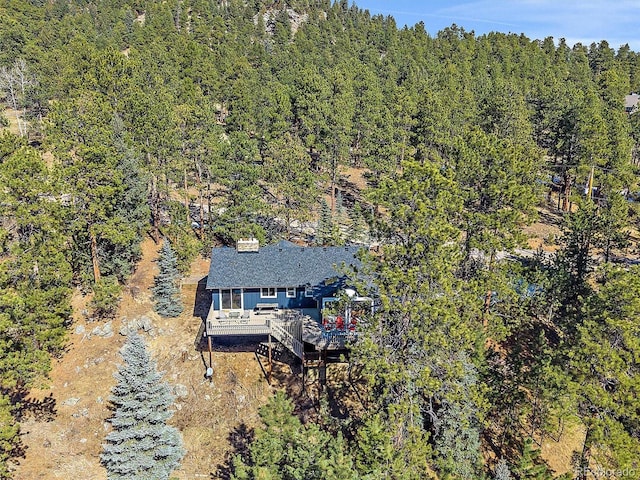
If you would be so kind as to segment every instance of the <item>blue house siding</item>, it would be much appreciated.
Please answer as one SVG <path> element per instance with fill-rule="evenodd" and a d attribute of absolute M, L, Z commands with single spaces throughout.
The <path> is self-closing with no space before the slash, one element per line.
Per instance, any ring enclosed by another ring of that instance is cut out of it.
<path fill-rule="evenodd" d="M 261 297 L 261 288 L 247 288 L 243 289 L 243 308 L 246 310 L 251 310 L 255 308 L 258 303 L 278 303 L 280 308 L 297 309 L 317 309 L 320 302 L 316 301 L 315 296 L 321 293 L 323 297 L 330 296 L 335 292 L 326 287 L 320 288 L 314 288 L 314 297 L 309 297 L 305 297 L 305 288 L 296 288 L 296 296 L 292 298 L 286 297 L 286 287 L 277 287 L 277 298 Z M 220 310 L 220 289 L 212 289 L 212 305 L 214 310 Z"/>
<path fill-rule="evenodd" d="M 275 303 L 279 300 L 275 298 L 269 298 L 261 299 L 259 289 L 246 289 L 245 288 L 243 298 L 245 310 L 250 310 L 254 309 L 257 303 Z"/>
<path fill-rule="evenodd" d="M 305 288 L 296 288 L 296 298 L 286 298 L 286 302 L 285 305 L 289 308 L 301 309 L 305 308 L 312 309 L 317 308 L 318 303 L 315 298 L 311 297 L 305 297 Z"/>
<path fill-rule="evenodd" d="M 356 255 L 359 247 L 300 247 L 285 241 L 263 247 L 256 251 L 238 251 L 230 247 L 213 248 L 210 268 L 206 288 L 212 292 L 212 309 L 221 310 L 220 291 L 242 288 L 242 309 L 253 310 L 258 303 L 277 303 L 280 308 L 301 309 L 310 312 L 319 312 L 323 298 L 335 296 L 337 290 L 344 288 L 347 279 L 342 267 L 358 267 L 360 263 Z M 260 294 L 260 288 L 277 288 L 276 298 L 263 298 Z M 286 287 L 296 287 L 295 297 L 289 299 L 286 295 Z M 312 286 L 312 297 L 305 296 L 305 286 Z M 240 305 L 236 305 L 236 309 L 240 309 Z"/>
<path fill-rule="evenodd" d="M 261 297 L 260 293 L 261 289 L 248 289 L 244 291 L 244 309 L 254 309 L 257 303 L 278 303 L 280 308 L 316 308 L 316 299 L 304 297 L 304 290 L 296 287 L 296 298 L 288 298 L 286 295 L 286 287 L 277 287 L 277 298 Z"/>

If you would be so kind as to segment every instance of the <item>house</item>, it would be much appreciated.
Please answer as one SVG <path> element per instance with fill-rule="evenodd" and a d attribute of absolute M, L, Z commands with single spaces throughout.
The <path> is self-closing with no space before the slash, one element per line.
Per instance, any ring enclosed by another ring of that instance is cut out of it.
<path fill-rule="evenodd" d="M 206 286 L 212 296 L 211 313 L 217 317 L 232 316 L 245 316 L 282 310 L 296 310 L 318 321 L 324 301 L 332 300 L 338 291 L 346 286 L 347 278 L 344 267 L 359 267 L 360 263 L 356 256 L 359 246 L 339 247 L 302 247 L 286 241 L 282 241 L 276 244 L 261 247 L 256 239 L 238 241 L 236 248 L 225 247 L 213 248 L 211 258 L 211 264 Z"/>
<path fill-rule="evenodd" d="M 627 114 L 631 114 L 636 112 L 638 107 L 638 103 L 640 100 L 640 95 L 636 93 L 631 93 L 630 95 L 626 95 L 625 98 L 625 111 Z"/>
<path fill-rule="evenodd" d="M 211 264 L 205 288 L 212 294 L 211 307 L 204 323 L 203 336 L 207 341 L 209 356 L 207 376 L 211 377 L 213 371 L 212 362 L 213 337 L 235 338 L 239 336 L 266 337 L 267 342 L 258 344 L 255 358 L 262 356 L 268 359 L 268 381 L 271 376 L 273 355 L 272 340 L 276 341 L 302 362 L 302 380 L 304 385 L 306 372 L 310 368 L 317 368 L 319 382 L 325 382 L 327 363 L 342 361 L 348 354 L 348 344 L 357 339 L 360 322 L 373 308 L 372 298 L 358 296 L 354 288 L 349 288 L 347 272 L 352 268 L 358 269 L 361 265 L 356 255 L 360 247 L 302 247 L 286 241 L 261 247 L 256 239 L 239 240 L 235 248 L 224 247 L 212 249 Z M 322 311 L 326 304 L 337 301 L 341 291 L 349 299 L 347 304 Z"/>

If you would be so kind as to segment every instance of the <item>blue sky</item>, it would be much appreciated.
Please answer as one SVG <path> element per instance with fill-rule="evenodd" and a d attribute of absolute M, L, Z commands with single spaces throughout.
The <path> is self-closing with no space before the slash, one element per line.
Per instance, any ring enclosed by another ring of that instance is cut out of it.
<path fill-rule="evenodd" d="M 420 21 L 424 21 L 427 33 L 434 35 L 440 30 L 454 23 L 469 31 L 473 30 L 478 35 L 492 31 L 518 34 L 523 33 L 531 39 L 543 39 L 551 35 L 556 41 L 563 36 L 570 46 L 578 42 L 587 46 L 594 41 L 607 40 L 612 48 L 616 49 L 627 42 L 633 51 L 640 52 L 640 0 L 446 0 L 355 0 L 355 4 L 362 9 L 368 9 L 372 15 L 379 14 L 394 16 L 400 28 L 406 24 L 411 26 Z"/>

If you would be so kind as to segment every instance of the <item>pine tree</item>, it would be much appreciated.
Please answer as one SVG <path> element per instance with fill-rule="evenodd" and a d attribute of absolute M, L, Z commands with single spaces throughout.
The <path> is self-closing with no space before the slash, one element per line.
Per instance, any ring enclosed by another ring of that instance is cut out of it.
<path fill-rule="evenodd" d="M 384 262 L 373 256 L 364 260 L 363 275 L 374 279 L 381 305 L 368 320 L 368 325 L 360 331 L 359 347 L 353 351 L 353 362 L 362 365 L 362 375 L 370 384 L 371 399 L 383 425 L 389 432 L 398 455 L 392 460 L 393 478 L 424 478 L 423 463 L 427 460 L 432 470 L 437 468 L 440 478 L 477 478 L 480 470 L 480 431 L 484 407 L 484 388 L 478 374 L 479 359 L 474 349 L 478 342 L 478 330 L 471 299 L 456 276 L 462 257 L 462 248 L 459 243 L 460 232 L 451 221 L 459 213 L 462 202 L 452 194 L 456 183 L 449 177 L 445 176 L 438 162 L 405 161 L 401 172 L 392 178 L 383 177 L 369 199 L 388 211 L 388 218 L 379 222 L 380 237 L 386 241 L 382 247 Z M 419 474 L 395 477 L 395 472 L 413 470 Z M 402 461 L 402 470 L 396 470 L 395 461 Z M 390 467 L 381 465 L 382 472 L 391 472 Z"/>
<path fill-rule="evenodd" d="M 181 436 L 177 429 L 166 424 L 171 415 L 168 409 L 172 402 L 169 386 L 161 380 L 161 375 L 146 349 L 143 339 L 137 334 L 132 334 L 127 340 L 121 352 L 124 363 L 113 376 L 118 380 L 110 400 L 115 408 L 111 423 L 114 430 L 107 435 L 100 460 L 107 470 L 107 479 L 112 480 L 167 480 L 173 470 L 177 468 L 184 454 Z"/>
<path fill-rule="evenodd" d="M 301 222 L 309 220 L 312 207 L 317 201 L 319 193 L 316 176 L 311 170 L 311 158 L 298 138 L 287 133 L 280 138 L 272 140 L 267 148 L 264 166 L 264 172 L 274 194 L 275 200 L 272 210 L 274 215 L 284 220 L 286 225 L 288 240 L 292 233 L 292 223 L 295 219 Z M 299 168 L 291 168 L 291 165 L 297 165 Z"/>
<path fill-rule="evenodd" d="M 533 448 L 533 442 L 531 438 L 527 438 L 524 443 L 522 453 L 518 465 L 514 468 L 514 472 L 519 479 L 526 480 L 550 480 L 554 478 L 549 468 L 541 458 L 540 450 Z"/>
<path fill-rule="evenodd" d="M 331 211 L 326 201 L 323 199 L 321 203 L 321 208 L 316 235 L 316 243 L 319 245 L 326 245 L 330 243 L 334 229 L 333 219 L 331 213 Z"/>
<path fill-rule="evenodd" d="M 13 408 L 11 405 L 10 400 L 6 395 L 0 395 L 0 479 L 10 478 L 10 469 L 8 468 L 7 461 L 16 454 L 20 446 L 19 426 L 14 417 L 12 412 Z"/>
<path fill-rule="evenodd" d="M 576 393 L 576 416 L 583 424 L 585 436 L 578 459 L 580 470 L 597 468 L 623 471 L 637 468 L 637 459 L 640 454 L 640 441 L 637 427 L 640 422 L 640 401 L 637 394 L 640 384 L 640 326 L 638 322 L 640 315 L 640 269 L 636 266 L 625 268 L 611 268 L 603 273 L 603 284 L 585 300 L 582 309 L 583 322 L 577 328 L 576 336 L 577 342 L 569 354 L 571 359 L 568 369 L 574 378 L 568 390 Z"/>
<path fill-rule="evenodd" d="M 367 225 L 361 207 L 359 203 L 355 203 L 353 207 L 349 212 L 350 224 L 348 232 L 349 236 L 349 241 L 356 244 L 366 243 L 367 233 Z"/>
<path fill-rule="evenodd" d="M 353 480 L 359 478 L 353 464 L 352 453 L 348 451 L 346 442 L 340 433 L 334 434 L 313 423 L 304 424 L 294 415 L 294 405 L 280 390 L 260 411 L 260 416 L 264 426 L 256 431 L 255 439 L 250 443 L 246 457 L 238 455 L 234 459 L 232 480 L 252 480 L 265 479 L 278 480 L 301 479 Z"/>
<path fill-rule="evenodd" d="M 155 284 L 152 288 L 154 295 L 154 309 L 159 314 L 168 317 L 176 317 L 180 315 L 184 309 L 179 293 L 177 282 L 179 275 L 177 264 L 177 258 L 169 242 L 165 240 L 160 253 L 160 257 L 158 261 L 160 273 L 155 277 Z"/>

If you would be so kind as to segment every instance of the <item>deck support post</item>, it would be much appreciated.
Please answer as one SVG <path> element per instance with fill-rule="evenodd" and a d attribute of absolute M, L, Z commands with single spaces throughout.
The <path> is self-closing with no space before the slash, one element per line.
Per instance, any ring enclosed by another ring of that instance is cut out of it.
<path fill-rule="evenodd" d="M 212 343 L 211 336 L 209 335 L 207 335 L 208 346 L 209 360 L 209 368 L 212 368 Z"/>
<path fill-rule="evenodd" d="M 306 391 L 306 369 L 307 369 L 305 356 L 303 352 L 301 361 L 302 363 L 301 370 L 302 368 L 302 391 Z"/>
<path fill-rule="evenodd" d="M 321 352 L 321 357 L 318 370 L 318 374 L 320 387 L 321 391 L 326 384 L 327 364 L 327 350 L 323 349 Z"/>
<path fill-rule="evenodd" d="M 268 383 L 271 384 L 272 368 L 272 340 L 270 332 L 268 335 L 268 356 L 269 368 L 268 379 Z"/>

